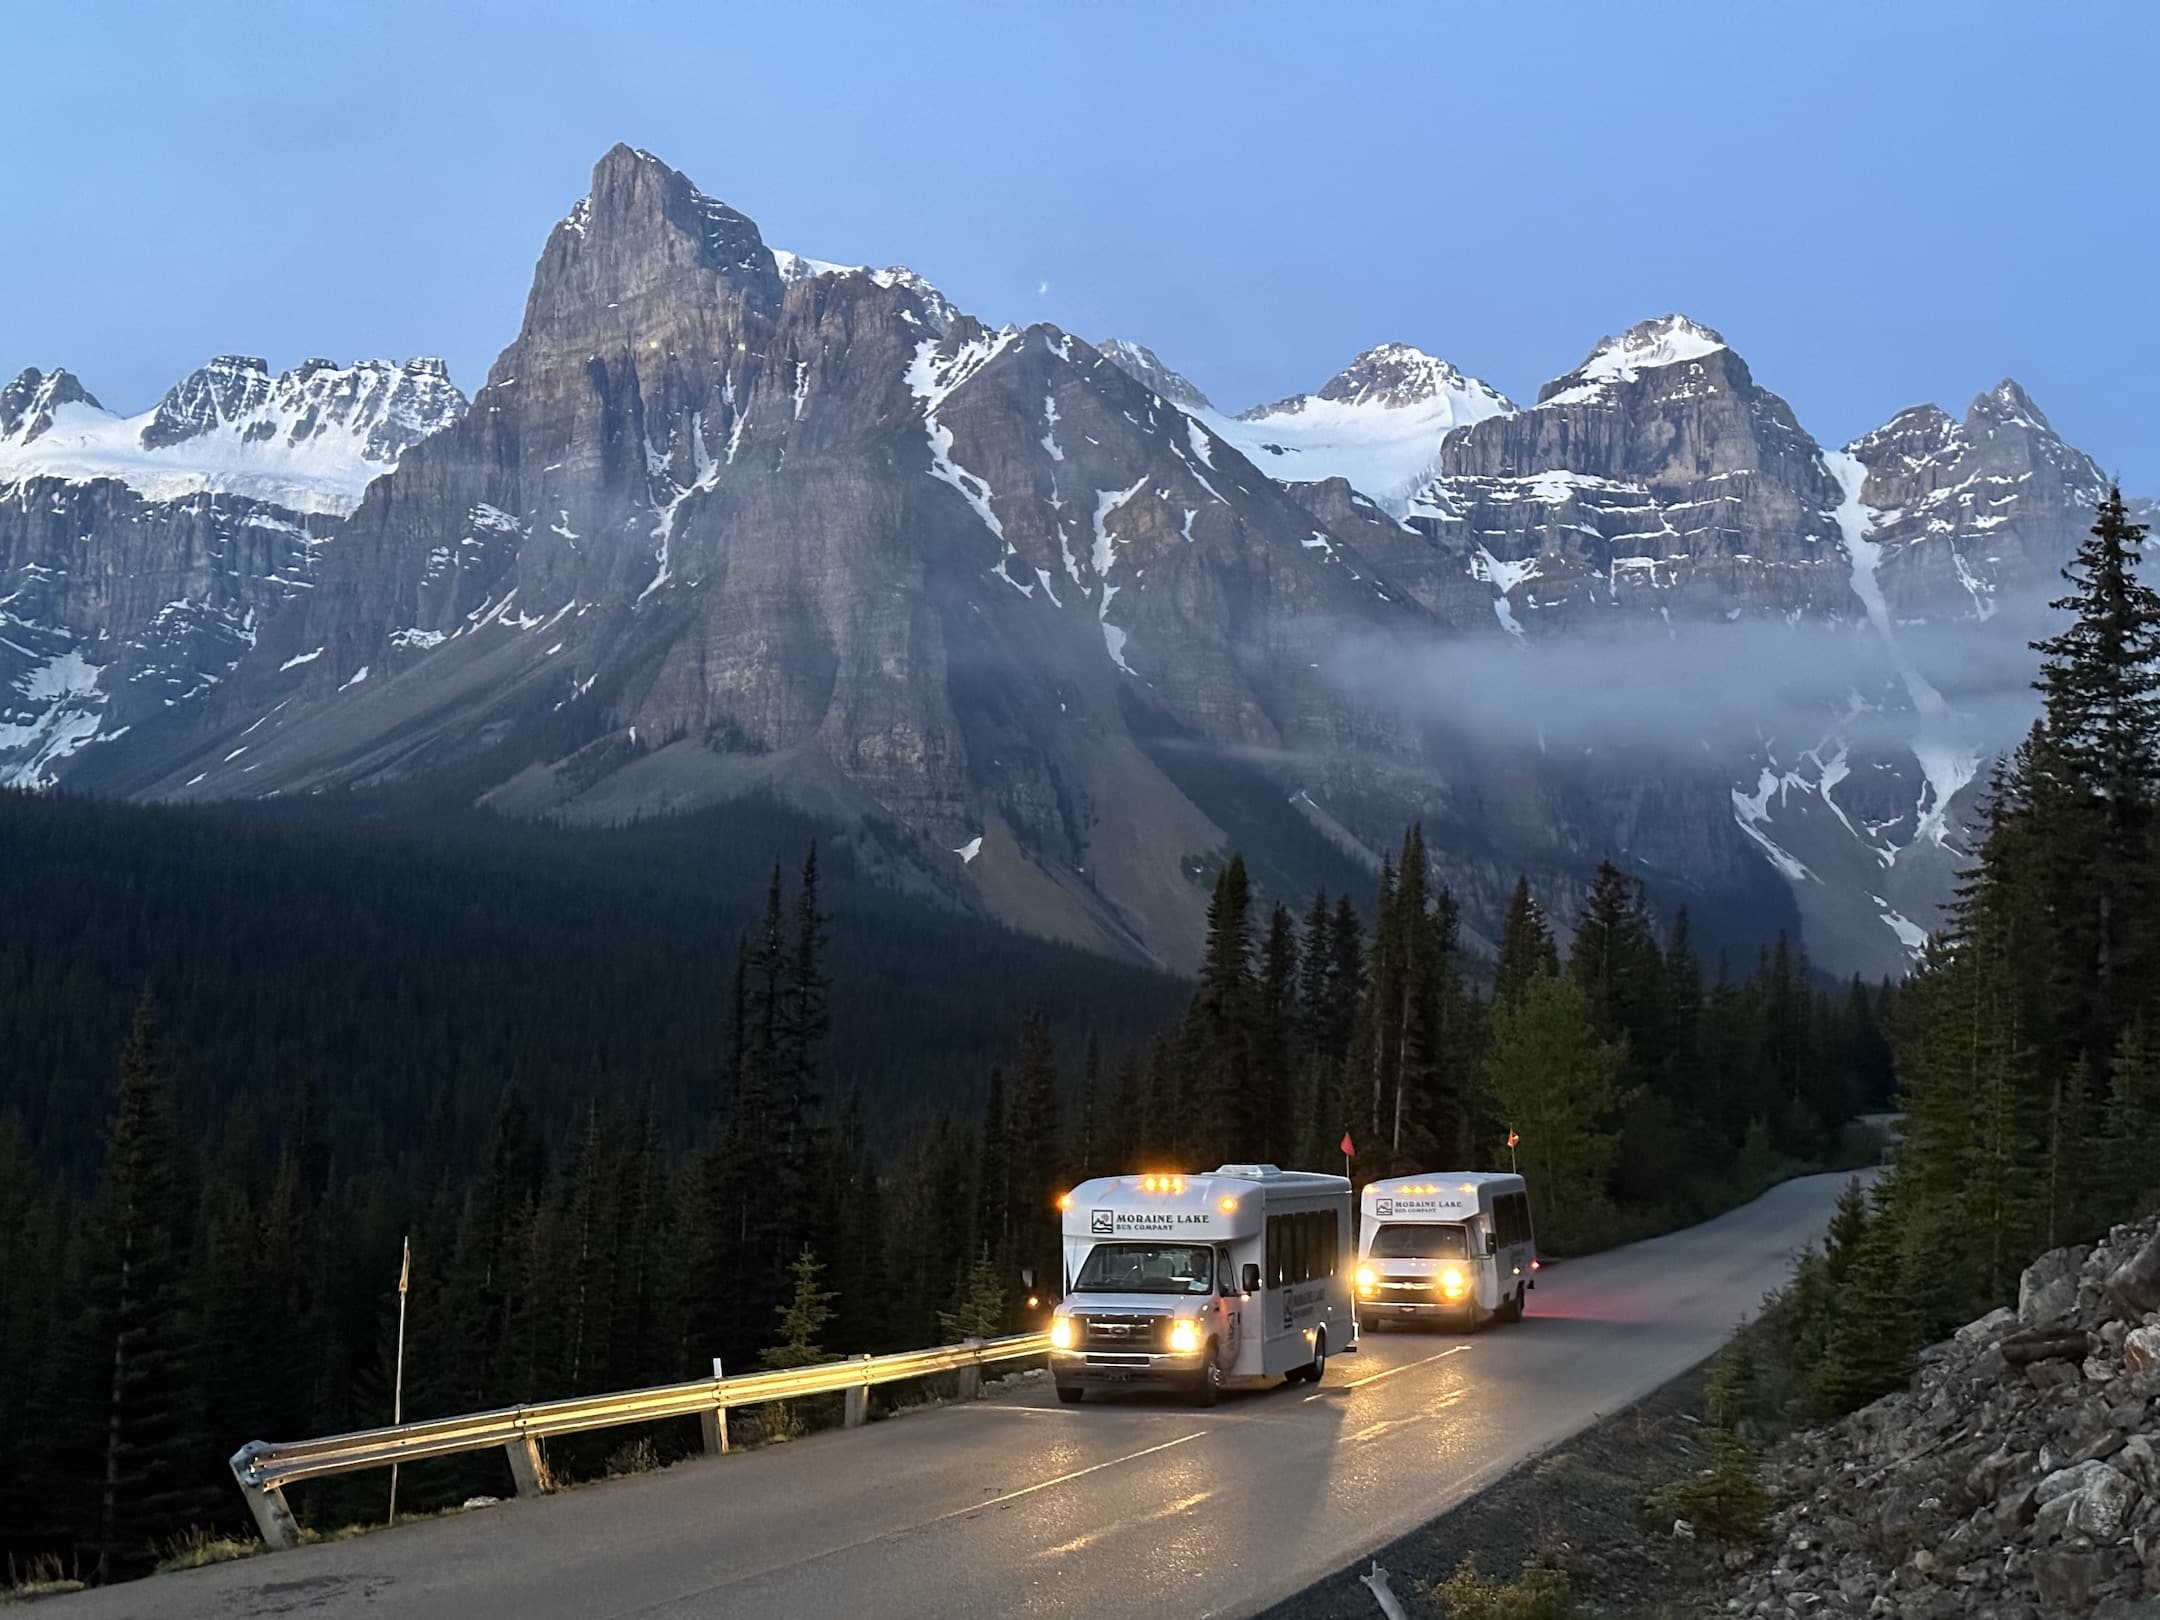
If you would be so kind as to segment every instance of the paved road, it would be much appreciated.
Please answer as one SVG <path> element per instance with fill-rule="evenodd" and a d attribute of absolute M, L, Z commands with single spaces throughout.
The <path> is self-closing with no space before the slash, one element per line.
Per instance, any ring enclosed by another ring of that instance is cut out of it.
<path fill-rule="evenodd" d="M 1547 1270 L 1524 1323 L 1468 1336 L 1395 1330 L 1367 1334 L 1361 1353 L 1332 1361 L 1326 1383 L 1231 1394 L 1211 1412 L 1148 1396 L 1062 1408 L 1039 1379 L 1009 1395 L 566 1493 L 56 1601 L 54 1620 L 303 1615 L 526 1620 L 716 1616 L 1089 1616 L 1089 1620 L 1250 1615 L 1441 1512 L 1514 1464 L 1698 1362 L 1786 1271 L 1791 1253 L 1822 1230 L 1843 1177 L 1819 1176 L 1783 1185 L 1752 1205 L 1695 1229 Z"/>

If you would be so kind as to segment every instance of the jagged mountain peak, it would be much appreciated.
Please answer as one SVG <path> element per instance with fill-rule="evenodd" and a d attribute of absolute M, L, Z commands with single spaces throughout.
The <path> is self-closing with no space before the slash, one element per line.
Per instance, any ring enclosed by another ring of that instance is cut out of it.
<path fill-rule="evenodd" d="M 346 367 L 316 356 L 274 377 L 261 357 L 220 354 L 167 391 L 136 435 L 144 450 L 168 449 L 211 436 L 231 437 L 246 445 L 279 446 L 291 449 L 336 442 L 365 462 L 389 465 L 411 444 L 458 419 L 467 404 L 438 357 L 418 357 L 402 363 L 367 359 Z"/>
<path fill-rule="evenodd" d="M 1164 362 L 1156 352 L 1144 344 L 1117 338 L 1107 338 L 1093 345 L 1102 355 L 1163 399 L 1187 412 L 1205 412 L 1214 409 L 1205 393 L 1188 378 Z"/>
<path fill-rule="evenodd" d="M 783 284 L 790 286 L 824 277 L 863 276 L 882 288 L 900 287 L 913 292 L 919 297 L 934 329 L 944 334 L 961 313 L 936 284 L 905 265 L 891 265 L 880 268 L 821 260 L 782 249 L 772 249 L 773 257 Z"/>
<path fill-rule="evenodd" d="M 1500 409 L 1513 409 L 1506 397 L 1480 380 L 1466 375 L 1451 363 L 1405 343 L 1386 342 L 1363 352 L 1318 391 L 1317 398 L 1355 405 L 1376 405 L 1393 410 L 1411 407 L 1448 395 L 1484 395 Z"/>
<path fill-rule="evenodd" d="M 2018 426 L 2054 436 L 2051 423 L 2023 387 L 2014 378 L 2005 378 L 1993 388 L 1976 396 L 1968 410 L 1968 421 L 1976 420 L 2000 426 Z"/>
<path fill-rule="evenodd" d="M 24 369 L 0 394 L 0 443 L 29 444 L 52 427 L 54 412 L 63 405 L 78 404 L 97 412 L 104 409 L 73 375 L 60 367 L 47 374 L 33 367 Z"/>
<path fill-rule="evenodd" d="M 527 300 L 526 332 L 567 319 L 575 323 L 591 310 L 627 305 L 692 278 L 708 286 L 707 278 L 717 276 L 757 309 L 768 313 L 777 308 L 785 286 L 774 257 L 751 218 L 698 188 L 689 178 L 648 152 L 617 143 L 595 164 L 589 190 L 551 232 Z"/>
<path fill-rule="evenodd" d="M 1539 404 L 1574 404 L 1600 397 L 1616 384 L 1633 383 L 1640 372 L 1696 361 L 1729 348 L 1721 333 L 1677 312 L 1635 323 L 1619 334 L 1603 337 L 1574 371 L 1545 385 L 1540 394 Z"/>

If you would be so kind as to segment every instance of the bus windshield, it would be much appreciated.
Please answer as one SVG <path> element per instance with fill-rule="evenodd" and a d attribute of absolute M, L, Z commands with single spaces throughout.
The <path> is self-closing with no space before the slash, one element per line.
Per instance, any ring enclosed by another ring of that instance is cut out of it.
<path fill-rule="evenodd" d="M 1404 1259 L 1408 1258 L 1443 1260 L 1467 1258 L 1468 1250 L 1465 1227 L 1455 1223 L 1388 1223 L 1378 1227 L 1374 1232 L 1368 1253 L 1371 1258 Z"/>
<path fill-rule="evenodd" d="M 1133 1242 L 1100 1244 L 1091 1249 L 1074 1284 L 1074 1293 L 1154 1293 L 1204 1295 L 1212 1290 L 1212 1250 L 1204 1245 L 1163 1244 Z"/>

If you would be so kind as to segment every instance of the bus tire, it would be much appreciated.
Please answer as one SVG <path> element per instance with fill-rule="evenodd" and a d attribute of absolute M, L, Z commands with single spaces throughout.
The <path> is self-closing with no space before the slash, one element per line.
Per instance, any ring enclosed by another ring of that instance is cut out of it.
<path fill-rule="evenodd" d="M 1327 1360 L 1327 1348 L 1324 1328 L 1318 1332 L 1315 1341 L 1315 1355 L 1313 1360 L 1299 1371 L 1299 1376 L 1306 1382 L 1316 1385 L 1324 1378 Z"/>
<path fill-rule="evenodd" d="M 1074 1404 L 1082 1402 L 1085 1396 L 1085 1387 L 1079 1384 L 1059 1383 L 1055 1386 L 1058 1399 L 1063 1403 Z"/>
<path fill-rule="evenodd" d="M 1223 1380 L 1218 1348 L 1214 1340 L 1209 1340 L 1193 1388 L 1193 1403 L 1202 1408 L 1215 1406 L 1220 1396 Z"/>

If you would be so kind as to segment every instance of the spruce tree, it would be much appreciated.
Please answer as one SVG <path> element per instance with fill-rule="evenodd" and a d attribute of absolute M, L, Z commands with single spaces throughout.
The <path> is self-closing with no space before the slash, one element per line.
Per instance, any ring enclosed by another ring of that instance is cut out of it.
<path fill-rule="evenodd" d="M 2141 1215 L 2160 1201 L 2160 1046 L 2150 1022 L 2140 1018 L 2125 1031 L 2116 1056 L 2106 1114 L 2101 1161 L 2104 1183 L 2103 1219 L 2113 1222 Z"/>
<path fill-rule="evenodd" d="M 1505 915 L 1495 974 L 1494 998 L 1496 1007 L 1513 1002 L 1534 978 L 1558 972 L 1557 949 L 1541 908 L 1530 893 L 1527 876 L 1521 876 L 1513 890 Z"/>
<path fill-rule="evenodd" d="M 1263 944 L 1251 1020 L 1251 1063 L 1247 1083 L 1257 1096 L 1257 1132 L 1252 1151 L 1264 1162 L 1286 1162 L 1297 1144 L 1296 1074 L 1300 1053 L 1296 1000 L 1299 957 L 1294 925 L 1286 908 L 1273 906 Z"/>
<path fill-rule="evenodd" d="M 1903 1385 L 1909 1373 L 1912 1354 L 1923 1338 L 1914 1310 L 1894 1217 L 1883 1208 L 1871 1212 L 1835 1300 L 1824 1358 L 1814 1371 L 1812 1393 L 1819 1411 L 1836 1416 L 1863 1406 Z"/>
<path fill-rule="evenodd" d="M 131 1033 L 121 1056 L 119 1087 L 106 1138 L 105 1163 L 85 1228 L 85 1286 L 69 1362 L 83 1382 L 81 1434 L 94 1437 L 86 1477 L 93 1481 L 93 1578 L 105 1582 L 146 1568 L 158 1537 L 180 1526 L 203 1502 L 199 1461 L 209 1439 L 198 1431 L 188 1374 L 192 1357 L 186 1283 L 194 1188 L 172 1080 L 165 1069 L 147 996 L 137 1005 Z"/>
<path fill-rule="evenodd" d="M 2160 594 L 2138 578 L 2146 526 L 2130 521 L 2119 488 L 2111 488 L 2098 509 L 2094 526 L 2063 573 L 2072 590 L 2050 605 L 2074 616 L 2068 628 L 2032 645 L 2043 657 L 2036 685 L 2046 705 L 2034 804 L 2043 828 L 2042 856 L 2054 902 L 2054 994 L 2061 999 L 2072 1045 L 2059 1056 L 2085 1058 L 2095 1079 L 2103 1079 L 2122 1029 L 2149 986 L 2155 951 L 2154 801 L 2160 796 Z"/>
<path fill-rule="evenodd" d="M 1002 1269 L 1013 1253 L 1011 1218 L 1013 1206 L 1005 1075 L 1001 1067 L 991 1067 L 978 1134 L 975 1179 L 974 1244 L 988 1248 Z"/>
<path fill-rule="evenodd" d="M 1584 1242 L 1599 1233 L 1608 1210 L 1605 1181 L 1617 1144 L 1607 1120 L 1623 1099 L 1615 1083 L 1625 1049 L 1597 1038 L 1583 991 L 1572 980 L 1552 974 L 1532 977 L 1511 1001 L 1495 1008 L 1488 1071 L 1490 1086 L 1512 1128 L 1521 1135 L 1519 1158 L 1527 1179 L 1539 1237 L 1563 1248 Z"/>
<path fill-rule="evenodd" d="M 823 1286 L 823 1269 L 813 1250 L 806 1246 L 800 1250 L 789 1269 L 791 1288 L 788 1299 L 778 1310 L 780 1340 L 761 1352 L 760 1358 L 766 1366 L 778 1369 L 812 1365 L 828 1359 L 822 1340 L 832 1316 L 833 1291 Z"/>
<path fill-rule="evenodd" d="M 1199 985 L 1185 1021 L 1187 1084 L 1180 1123 L 1184 1150 L 1209 1165 L 1257 1156 L 1263 1131 L 1262 1108 L 1249 1081 L 1255 1058 L 1254 986 L 1251 963 L 1250 888 L 1243 856 L 1233 854 L 1218 878 L 1208 911 L 1207 934 Z"/>
<path fill-rule="evenodd" d="M 1028 1272 L 1039 1285 L 1057 1273 L 1061 1239 L 1056 1199 L 1066 1185 L 1056 1053 L 1047 1015 L 1038 1009 L 1024 1023 L 1012 1083 L 1010 1116 L 1007 1129 L 1010 1206 L 1007 1221 L 1011 1237 L 1010 1270 Z"/>
<path fill-rule="evenodd" d="M 1004 1286 L 996 1264 L 986 1248 L 978 1253 L 959 1288 L 952 1308 L 939 1312 L 940 1342 L 951 1343 L 999 1337 L 1008 1331 L 1008 1310 Z"/>

